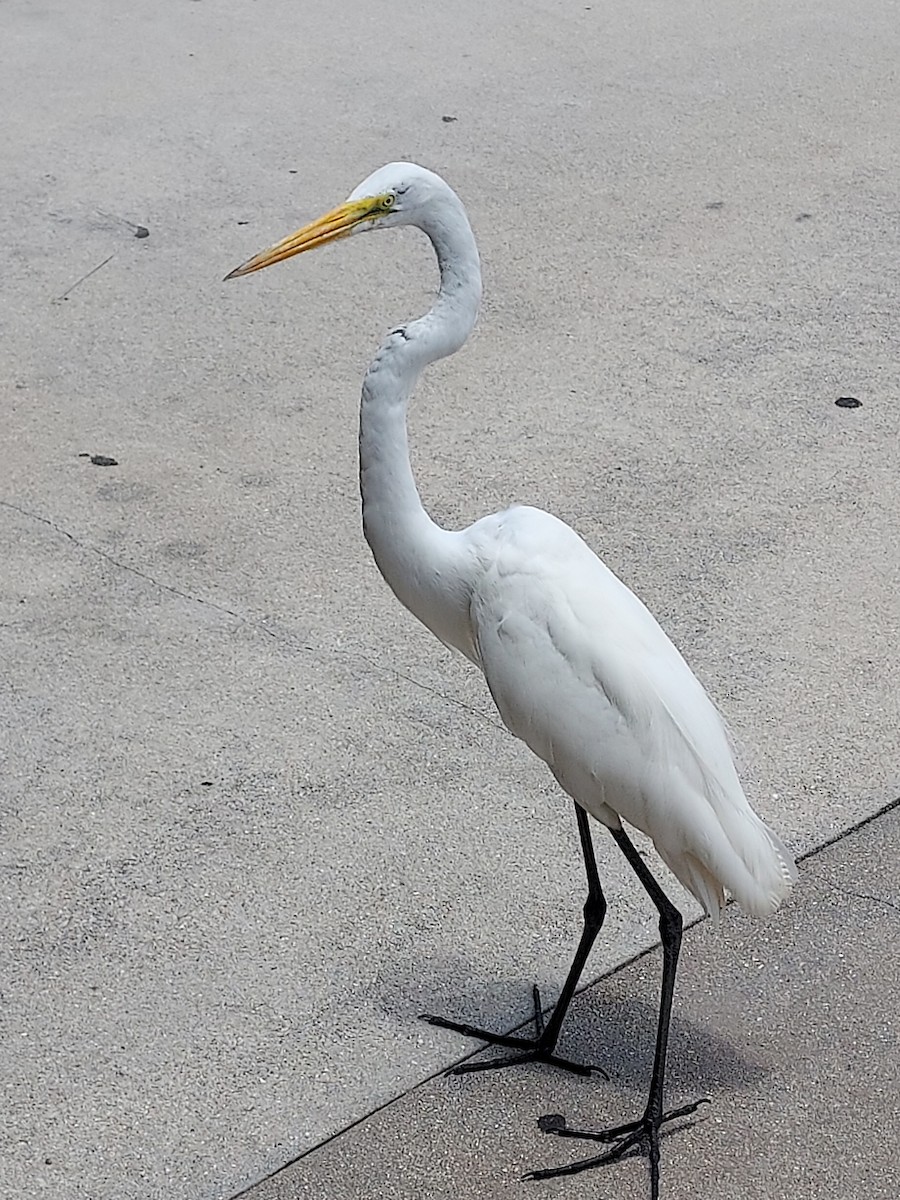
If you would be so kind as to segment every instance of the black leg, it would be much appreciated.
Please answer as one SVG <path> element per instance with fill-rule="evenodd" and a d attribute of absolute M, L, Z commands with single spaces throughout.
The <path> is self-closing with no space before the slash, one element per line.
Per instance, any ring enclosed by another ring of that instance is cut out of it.
<path fill-rule="evenodd" d="M 550 1048 L 554 1048 L 591 949 L 601 929 L 607 910 L 607 904 L 599 879 L 587 812 L 576 803 L 575 808 L 579 834 L 588 885 L 588 892 L 583 911 L 584 923 L 578 946 L 562 990 L 548 1022 L 542 1033 Z"/>
<path fill-rule="evenodd" d="M 543 1131 L 558 1136 L 613 1143 L 612 1148 L 600 1155 L 561 1167 L 532 1172 L 526 1178 L 543 1179 L 577 1173 L 619 1159 L 635 1147 L 646 1144 L 650 1164 L 651 1200 L 659 1200 L 659 1130 L 664 1123 L 690 1115 L 707 1100 L 700 1100 L 668 1113 L 664 1112 L 663 1101 L 667 1048 L 677 964 L 681 945 L 683 924 L 681 914 L 664 893 L 624 830 L 610 830 L 617 844 L 660 913 L 659 928 L 662 942 L 663 968 L 655 1054 L 647 1106 L 643 1117 L 639 1120 L 597 1132 L 569 1130 L 562 1116 L 541 1117 L 539 1124 Z"/>
<path fill-rule="evenodd" d="M 558 1000 L 548 1021 L 544 1022 L 539 988 L 533 987 L 534 1016 L 536 1037 L 531 1039 L 509 1035 L 499 1035 L 462 1023 L 424 1014 L 421 1018 L 431 1024 L 494 1044 L 520 1050 L 519 1054 L 483 1061 L 461 1063 L 449 1073 L 460 1074 L 493 1069 L 526 1062 L 539 1061 L 585 1075 L 602 1069 L 581 1065 L 558 1057 L 554 1053 L 561 1029 L 591 949 L 602 926 L 607 907 L 598 874 L 588 815 L 579 805 L 575 804 L 579 835 L 589 891 L 584 906 L 584 922 L 581 937 Z"/>

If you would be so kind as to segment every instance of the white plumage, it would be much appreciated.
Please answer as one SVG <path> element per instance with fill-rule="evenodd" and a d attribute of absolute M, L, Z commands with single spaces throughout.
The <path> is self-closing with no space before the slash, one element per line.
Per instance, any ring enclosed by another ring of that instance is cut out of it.
<path fill-rule="evenodd" d="M 504 723 L 539 756 L 575 802 L 588 882 L 584 929 L 568 976 L 549 1022 L 544 1022 L 535 988 L 537 1037 L 498 1035 L 440 1018 L 427 1018 L 437 1024 L 523 1051 L 512 1058 L 457 1066 L 458 1072 L 535 1059 L 583 1071 L 553 1054 L 562 1022 L 606 910 L 585 811 L 606 825 L 659 911 L 664 963 L 656 1047 L 647 1109 L 641 1119 L 599 1134 L 566 1132 L 554 1117 L 545 1130 L 615 1143 L 612 1149 L 592 1159 L 536 1173 L 535 1178 L 566 1174 L 621 1157 L 640 1141 L 649 1146 L 653 1200 L 659 1195 L 659 1127 L 694 1110 L 702 1100 L 665 1114 L 662 1105 L 668 1030 L 683 920 L 654 879 L 621 825 L 621 819 L 647 834 L 679 881 L 716 917 L 729 891 L 751 915 L 771 914 L 789 892 L 797 871 L 783 843 L 752 810 L 740 785 L 722 718 L 681 655 L 639 599 L 606 567 L 575 532 L 557 518 L 532 507 L 513 507 L 456 532 L 438 528 L 422 505 L 411 470 L 406 431 L 407 403 L 418 376 L 428 364 L 459 349 L 474 327 L 481 295 L 480 258 L 460 199 L 440 177 L 411 163 L 393 163 L 376 171 L 341 205 L 230 273 L 239 276 L 357 232 L 411 223 L 425 232 L 434 246 L 442 278 L 437 300 L 428 314 L 391 332 L 371 363 L 363 384 L 360 415 L 360 480 L 365 534 L 381 572 L 397 596 L 436 636 L 480 665 Z"/>
<path fill-rule="evenodd" d="M 473 584 L 471 602 L 472 637 L 487 683 L 506 726 L 548 764 L 561 786 L 599 821 L 616 828 L 620 817 L 649 836 L 663 860 L 709 913 L 717 917 L 727 888 L 747 912 L 762 916 L 775 911 L 790 889 L 795 869 L 783 842 L 753 813 L 740 784 L 722 719 L 684 659 L 640 600 L 606 567 L 575 532 L 552 515 L 530 507 L 517 507 L 477 523 L 467 531 L 481 569 Z"/>

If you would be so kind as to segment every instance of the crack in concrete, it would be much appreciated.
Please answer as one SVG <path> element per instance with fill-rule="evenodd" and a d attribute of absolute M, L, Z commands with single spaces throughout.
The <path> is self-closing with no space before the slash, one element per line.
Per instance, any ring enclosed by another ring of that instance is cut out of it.
<path fill-rule="evenodd" d="M 854 891 L 844 891 L 844 895 L 848 897 L 855 898 L 886 906 L 900 912 L 900 904 L 892 900 L 882 897 Z"/>
<path fill-rule="evenodd" d="M 59 525 L 51 519 L 25 509 L 9 501 L 0 500 L 0 505 L 14 511 L 27 518 L 43 524 L 70 541 L 77 547 L 101 558 L 118 568 L 136 576 L 156 587 L 180 598 L 216 610 L 248 624 L 252 623 L 237 612 L 211 601 L 185 593 L 179 589 L 155 578 L 140 569 L 119 560 L 102 549 L 81 541 L 73 534 Z M 277 636 L 263 626 L 259 627 L 273 638 Z"/>
<path fill-rule="evenodd" d="M 158 579 L 141 569 L 116 558 L 107 552 L 80 539 L 51 519 L 21 507 L 7 500 L 0 499 L 0 505 L 29 519 L 43 524 L 84 551 L 96 555 L 117 568 L 141 579 L 149 584 L 185 601 L 214 610 L 228 616 L 253 629 L 263 633 L 280 645 L 287 646 L 312 654 L 321 662 L 330 656 L 363 665 L 375 673 L 404 682 L 472 715 L 509 737 L 506 727 L 486 713 L 411 676 L 394 668 L 384 666 L 361 654 L 347 654 L 334 649 L 327 651 L 272 630 L 260 621 L 218 603 L 189 593 Z"/>
<path fill-rule="evenodd" d="M 849 835 L 857 832 L 900 806 L 900 796 L 895 799 L 887 802 L 874 812 L 816 845 L 797 857 L 797 863 L 818 855 L 823 851 L 843 840 Z"/>

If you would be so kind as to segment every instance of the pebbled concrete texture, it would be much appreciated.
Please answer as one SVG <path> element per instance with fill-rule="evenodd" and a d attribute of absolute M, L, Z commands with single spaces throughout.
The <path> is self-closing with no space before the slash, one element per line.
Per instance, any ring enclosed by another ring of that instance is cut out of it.
<path fill-rule="evenodd" d="M 875 0 L 862 22 L 848 3 L 646 6 L 638 20 L 618 5 L 460 3 L 394 14 L 346 0 L 314 20 L 287 0 L 106 4 L 11 0 L 0 8 L 2 132 L 0 323 L 0 799 L 0 1194 L 105 1199 L 226 1196 L 405 1091 L 460 1053 L 459 1040 L 415 1021 L 424 1008 L 506 1025 L 525 1017 L 532 979 L 552 995 L 568 962 L 582 896 L 573 820 L 552 779 L 499 727 L 480 679 L 403 614 L 378 577 L 359 532 L 354 425 L 360 375 L 384 328 L 429 303 L 435 268 L 416 235 L 364 239 L 244 282 L 220 283 L 229 268 L 340 198 L 379 162 L 409 156 L 445 173 L 468 203 L 485 261 L 486 305 L 472 346 L 428 374 L 418 395 L 411 428 L 420 485 L 434 516 L 454 526 L 516 499 L 540 504 L 572 522 L 654 609 L 729 715 L 755 804 L 800 851 L 841 830 L 896 793 L 900 677 L 895 299 L 898 287 L 895 5 Z M 655 923 L 603 838 L 602 865 L 613 905 L 591 978 L 656 940 Z"/>
<path fill-rule="evenodd" d="M 672 1200 L 714 1195 L 781 1200 L 802 1196 L 889 1200 L 896 1194 L 897 1162 L 900 990 L 897 956 L 888 950 L 900 929 L 900 891 L 886 866 L 900 855 L 900 807 L 894 809 L 803 863 L 799 901 L 763 926 L 729 908 L 718 932 L 706 920 L 686 933 L 671 1033 L 667 1108 L 675 1108 L 706 1095 L 712 1103 L 662 1139 L 660 1195 Z M 643 1200 L 649 1194 L 647 1161 L 634 1155 L 621 1163 L 550 1181 L 522 1181 L 528 1170 L 576 1162 L 603 1151 L 596 1143 L 547 1137 L 537 1129 L 536 1117 L 557 1111 L 572 1129 L 598 1130 L 641 1115 L 652 1061 L 661 956 L 655 950 L 579 994 L 571 1010 L 564 1049 L 584 1061 L 601 1063 L 611 1080 L 578 1078 L 540 1067 L 518 1067 L 493 1073 L 434 1079 L 246 1193 L 240 1200 L 299 1200 L 321 1196 L 383 1200 L 498 1197 L 594 1200 L 598 1195 Z"/>

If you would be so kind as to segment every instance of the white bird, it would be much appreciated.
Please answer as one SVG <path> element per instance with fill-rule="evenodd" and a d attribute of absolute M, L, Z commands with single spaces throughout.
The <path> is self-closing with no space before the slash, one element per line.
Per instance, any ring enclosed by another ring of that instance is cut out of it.
<path fill-rule="evenodd" d="M 440 293 L 428 314 L 390 331 L 366 372 L 362 388 L 359 436 L 360 476 L 364 533 L 379 568 L 397 598 L 438 638 L 480 667 L 505 725 L 545 762 L 575 805 L 588 882 L 582 937 L 560 997 L 545 1026 L 535 989 L 536 1039 L 501 1036 L 437 1017 L 432 1022 L 521 1051 L 510 1058 L 456 1068 L 481 1069 L 534 1058 L 579 1070 L 554 1055 L 560 1027 L 606 910 L 593 852 L 587 812 L 607 827 L 659 911 L 663 973 L 656 1047 L 647 1107 L 641 1119 L 598 1133 L 570 1131 L 562 1118 L 542 1118 L 544 1131 L 612 1143 L 611 1149 L 593 1158 L 532 1174 L 533 1179 L 568 1174 L 620 1157 L 638 1143 L 648 1146 L 653 1200 L 658 1196 L 660 1125 L 694 1110 L 702 1101 L 665 1114 L 663 1092 L 669 1022 L 683 918 L 659 886 L 621 825 L 624 820 L 650 837 L 664 862 L 711 916 L 717 917 L 728 891 L 748 913 L 761 916 L 774 912 L 791 889 L 797 870 L 783 843 L 753 811 L 741 786 L 722 719 L 694 674 L 647 608 L 566 524 L 540 509 L 516 505 L 455 532 L 438 527 L 423 507 L 411 470 L 406 427 L 408 399 L 423 368 L 461 348 L 475 325 L 481 294 L 480 256 L 460 198 L 440 176 L 412 163 L 392 163 L 377 170 L 353 191 L 347 201 L 232 271 L 227 279 L 251 273 L 299 253 L 359 232 L 413 224 L 431 239 L 440 269 Z"/>

